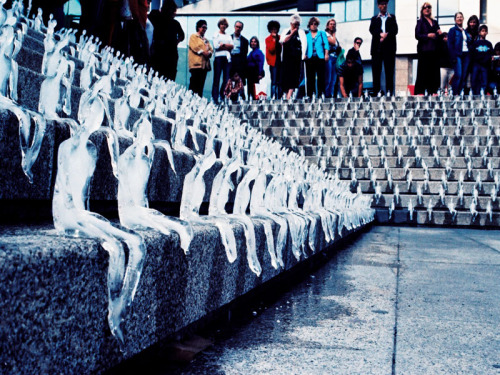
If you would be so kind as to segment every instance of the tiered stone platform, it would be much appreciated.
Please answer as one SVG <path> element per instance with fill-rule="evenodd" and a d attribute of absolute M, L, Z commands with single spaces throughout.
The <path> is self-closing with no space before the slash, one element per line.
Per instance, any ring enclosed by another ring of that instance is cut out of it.
<path fill-rule="evenodd" d="M 306 156 L 309 162 L 323 166 L 327 171 L 337 174 L 341 180 L 350 181 L 353 193 L 359 188 L 362 193 L 374 196 L 372 206 L 377 209 L 377 219 L 379 223 L 493 227 L 498 227 L 500 223 L 499 189 L 500 153 L 500 101 L 498 97 L 440 97 L 417 97 L 322 100 L 293 102 L 274 101 L 248 103 L 231 105 L 232 112 L 288 147 Z"/>
<path fill-rule="evenodd" d="M 0 197 L 0 208 L 3 224 L 0 229 L 0 373 L 100 373 L 168 338 L 180 330 L 214 312 L 260 285 L 289 270 L 314 253 L 308 247 L 299 261 L 292 253 L 290 235 L 283 255 L 284 267 L 276 269 L 272 266 L 261 221 L 253 220 L 256 227 L 257 256 L 263 268 L 259 277 L 250 270 L 246 256 L 245 236 L 242 225 L 232 224 L 236 236 L 238 257 L 234 263 L 229 263 L 217 228 L 209 223 L 194 225 L 195 235 L 187 255 L 181 250 L 178 234 L 164 235 L 154 231 L 138 231 L 144 238 L 147 245 L 147 254 L 144 268 L 133 304 L 124 324 L 125 352 L 120 352 L 117 340 L 110 333 L 107 320 L 108 297 L 106 281 L 109 256 L 96 239 L 74 238 L 56 233 L 51 222 L 51 205 L 57 168 L 58 146 L 70 136 L 69 127 L 60 121 L 49 121 L 38 158 L 33 167 L 33 183 L 29 182 L 22 170 L 18 119 L 11 113 L 3 110 L 0 114 Z M 157 148 L 148 187 L 148 199 L 152 205 L 171 215 L 178 215 L 184 178 L 196 162 L 193 153 L 173 150 L 177 174 L 169 168 L 166 151 Z M 41 84 L 44 78 L 40 73 L 43 54 L 43 35 L 30 29 L 17 59 L 19 66 L 19 106 L 37 112 Z M 112 172 L 105 133 L 97 131 L 91 138 L 98 151 L 97 166 L 90 186 L 90 209 L 102 213 L 117 225 L 117 182 Z M 340 238 L 350 234 L 352 230 L 334 228 L 339 234 L 328 244 L 324 238 L 320 217 L 316 215 L 317 224 L 316 253 L 330 249 Z M 153 116 L 153 127 L 156 139 L 171 140 L 171 123 Z M 77 68 L 72 89 L 72 118 L 76 119 L 77 107 L 83 90 L 76 86 L 83 63 L 73 58 Z M 206 210 L 214 177 L 221 167 L 220 161 L 203 176 L 207 186 L 202 213 Z M 113 116 L 115 100 L 121 96 L 126 80 L 119 80 L 108 103 Z M 197 134 L 198 151 L 203 153 L 207 136 L 201 132 Z M 120 152 L 131 144 L 130 139 L 120 138 Z M 140 117 L 141 110 L 132 109 L 130 124 Z M 188 138 L 185 145 L 194 150 L 192 139 Z M 275 238 L 280 226 L 273 223 Z M 169 112 L 168 117 L 176 119 L 176 112 Z M 228 208 L 235 199 L 230 197 Z"/>

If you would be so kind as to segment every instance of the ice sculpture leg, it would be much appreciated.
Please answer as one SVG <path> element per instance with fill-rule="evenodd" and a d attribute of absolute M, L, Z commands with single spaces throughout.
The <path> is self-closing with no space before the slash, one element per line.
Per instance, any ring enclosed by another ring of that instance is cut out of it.
<path fill-rule="evenodd" d="M 262 223 L 264 229 L 268 251 L 271 257 L 271 264 L 273 268 L 278 269 L 278 262 L 275 249 L 274 242 L 274 238 L 272 229 L 272 225 L 270 221 L 265 219 L 260 219 L 262 220 L 257 220 Z"/>
<path fill-rule="evenodd" d="M 232 263 L 237 259 L 237 254 L 236 247 L 237 249 L 236 241 L 233 229 L 228 219 L 223 217 L 215 217 L 211 216 L 210 218 L 207 218 L 207 220 L 213 219 L 216 226 L 219 230 L 221 237 L 222 242 L 229 262 Z"/>
<path fill-rule="evenodd" d="M 6 110 L 12 112 L 17 117 L 19 124 L 19 131 L 20 145 L 22 157 L 21 166 L 30 183 L 33 183 L 33 175 L 31 170 L 38 157 L 39 153 L 45 133 L 46 127 L 46 123 L 43 117 L 34 112 L 28 110 L 24 110 L 8 99 L 0 96 L 0 110 Z M 33 137 L 30 141 L 32 127 L 30 122 L 33 118 L 34 126 Z"/>
<path fill-rule="evenodd" d="M 194 236 L 194 232 L 191 224 L 183 220 L 173 217 L 169 217 L 162 214 L 162 213 L 152 209 L 141 207 L 120 208 L 120 221 L 125 226 L 132 229 L 137 229 L 152 228 L 164 234 L 168 235 L 174 232 L 179 234 L 180 241 L 180 245 L 186 255 L 189 251 L 189 246 Z"/>
<path fill-rule="evenodd" d="M 240 221 L 243 226 L 244 231 L 246 240 L 247 254 L 247 260 L 249 264 L 250 269 L 258 276 L 260 276 L 262 269 L 259 261 L 257 255 L 256 248 L 255 227 L 252 221 L 248 216 L 240 215 L 234 216 Z"/>

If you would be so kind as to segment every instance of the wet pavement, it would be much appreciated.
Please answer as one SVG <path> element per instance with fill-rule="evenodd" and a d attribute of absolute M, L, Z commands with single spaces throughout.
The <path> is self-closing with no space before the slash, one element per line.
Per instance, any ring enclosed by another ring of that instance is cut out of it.
<path fill-rule="evenodd" d="M 329 262 L 283 295 L 273 304 L 248 311 L 249 319 L 221 330 L 213 337 L 215 344 L 202 352 L 188 365 L 161 373 L 190 374 L 480 374 L 500 374 L 500 232 L 465 229 L 374 227 L 358 237 L 356 241 L 337 253 Z"/>

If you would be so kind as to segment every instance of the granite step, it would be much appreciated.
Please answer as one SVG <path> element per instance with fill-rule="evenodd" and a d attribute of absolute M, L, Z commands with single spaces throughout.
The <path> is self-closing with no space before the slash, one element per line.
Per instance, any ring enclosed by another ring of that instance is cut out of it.
<path fill-rule="evenodd" d="M 116 339 L 110 334 L 106 320 L 108 297 L 106 287 L 108 256 L 97 240 L 57 235 L 51 225 L 0 227 L 0 286 L 2 297 L 0 301 L 0 373 L 102 373 L 126 359 L 174 335 L 178 330 L 195 322 L 283 272 L 291 269 L 299 263 L 287 247 L 283 254 L 285 268 L 276 270 L 272 267 L 269 254 L 266 248 L 263 227 L 256 221 L 257 254 L 263 270 L 259 278 L 248 267 L 243 229 L 238 223 L 233 225 L 237 241 L 238 259 L 229 264 L 216 227 L 210 224 L 195 225 L 195 236 L 187 256 L 180 248 L 177 234 L 165 235 L 155 231 L 136 231 L 146 240 L 147 252 L 144 268 L 133 304 L 124 324 L 125 340 L 125 353 L 120 352 Z M 316 239 L 318 252 L 331 248 L 335 243 L 326 244 L 320 229 Z M 313 255 L 309 248 L 306 255 Z"/>

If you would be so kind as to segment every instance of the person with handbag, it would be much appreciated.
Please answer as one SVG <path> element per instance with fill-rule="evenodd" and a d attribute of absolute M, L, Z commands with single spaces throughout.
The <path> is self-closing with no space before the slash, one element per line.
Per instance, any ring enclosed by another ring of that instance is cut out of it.
<path fill-rule="evenodd" d="M 206 29 L 207 31 L 207 22 L 204 20 L 199 20 L 196 24 L 196 32 L 190 36 L 188 47 L 188 65 L 191 76 L 189 85 L 189 89 L 200 96 L 203 96 L 203 90 L 207 74 L 207 72 L 211 70 L 210 61 L 213 51 L 212 47 L 205 37 Z"/>
<path fill-rule="evenodd" d="M 283 90 L 287 95 L 287 100 L 291 98 L 294 90 L 298 88 L 300 83 L 302 63 L 306 57 L 307 39 L 304 30 L 300 29 L 301 17 L 297 14 L 293 14 L 290 19 L 290 28 L 285 29 L 282 33 L 280 38 L 280 42 L 282 45 L 282 86 Z"/>
<path fill-rule="evenodd" d="M 256 94 L 255 85 L 265 76 L 264 69 L 264 60 L 265 58 L 263 53 L 260 49 L 260 44 L 258 38 L 254 35 L 249 42 L 251 50 L 247 58 L 247 90 L 249 98 L 256 98 Z"/>
<path fill-rule="evenodd" d="M 307 94 L 310 98 L 316 91 L 316 77 L 317 79 L 317 96 L 323 96 L 325 89 L 325 66 L 328 62 L 329 58 L 329 44 L 326 32 L 318 29 L 320 21 L 317 17 L 312 17 L 308 23 L 309 32 L 307 34 L 306 70 L 307 84 Z"/>

